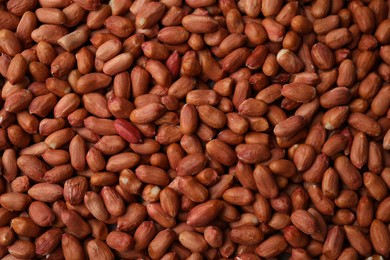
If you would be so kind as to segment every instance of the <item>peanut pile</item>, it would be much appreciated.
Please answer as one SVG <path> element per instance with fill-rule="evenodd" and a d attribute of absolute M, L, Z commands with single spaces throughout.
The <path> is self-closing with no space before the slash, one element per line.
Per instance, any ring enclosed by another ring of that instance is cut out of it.
<path fill-rule="evenodd" d="M 304 260 L 309 259 L 389 259 L 390 248 L 390 0 L 160 0 L 0 0 L 0 84 L 1 88 L 0 133 L 1 168 L 0 177 L 0 259 L 65 259 L 69 260 L 154 259 L 172 260 L 229 259 L 243 260 L 276 259 Z"/>

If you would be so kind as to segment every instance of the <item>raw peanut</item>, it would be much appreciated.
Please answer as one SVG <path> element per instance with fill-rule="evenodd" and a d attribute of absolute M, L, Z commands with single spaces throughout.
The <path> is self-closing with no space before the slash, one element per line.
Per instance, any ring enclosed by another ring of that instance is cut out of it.
<path fill-rule="evenodd" d="M 308 189 L 308 193 L 309 197 L 317 210 L 322 214 L 325 215 L 333 215 L 334 213 L 334 208 L 335 206 L 332 200 L 328 199 L 322 192 L 318 186 L 314 185 L 310 185 Z"/>
<path fill-rule="evenodd" d="M 15 151 L 11 149 L 6 149 L 3 153 L 2 159 L 3 175 L 5 179 L 9 182 L 13 181 L 16 178 L 18 169 L 17 163 L 17 159 Z"/>
<path fill-rule="evenodd" d="M 300 34 L 307 34 L 311 32 L 312 30 L 312 24 L 310 20 L 304 16 L 300 15 L 297 15 L 296 17 L 295 15 L 291 21 L 291 29 L 296 32 Z"/>
<path fill-rule="evenodd" d="M 280 252 L 284 251 L 287 246 L 287 243 L 283 236 L 279 235 L 275 235 L 270 237 L 266 240 L 259 244 L 261 245 L 256 247 L 256 254 L 262 257 L 273 257 L 280 254 Z"/>
<path fill-rule="evenodd" d="M 13 58 L 10 63 L 7 72 L 7 78 L 11 84 L 14 84 L 19 82 L 22 81 L 27 70 L 27 63 L 26 61 L 21 54 L 16 54 Z"/>
<path fill-rule="evenodd" d="M 119 135 L 123 137 L 124 139 L 130 143 L 141 143 L 142 141 L 141 135 L 138 129 L 135 127 L 130 123 L 122 119 L 116 119 L 114 122 L 114 126 Z"/>
<path fill-rule="evenodd" d="M 221 62 L 221 66 L 223 71 L 226 71 L 230 73 L 237 71 L 237 69 L 243 65 L 250 54 L 250 50 L 247 48 L 238 48 L 226 56 Z"/>
<path fill-rule="evenodd" d="M 265 103 L 261 101 L 256 99 L 251 98 L 242 102 L 238 108 L 239 113 L 244 116 L 261 116 L 267 112 L 268 108 L 268 107 Z"/>
<path fill-rule="evenodd" d="M 384 199 L 387 195 L 388 191 L 387 192 L 387 187 L 384 181 L 378 176 L 373 173 L 369 172 L 365 172 L 363 176 L 363 182 L 369 193 L 371 197 L 378 201 L 380 201 Z"/>
<path fill-rule="evenodd" d="M 378 220 L 374 220 L 371 224 L 370 231 L 370 238 L 374 247 L 375 251 L 383 255 L 388 255 L 390 249 L 388 245 L 390 243 L 386 242 L 389 241 L 390 237 L 390 233 L 388 229 L 383 222 L 382 222 Z"/>
<path fill-rule="evenodd" d="M 349 187 L 354 190 L 358 189 L 361 186 L 362 182 L 362 178 L 357 169 L 353 166 L 348 158 L 344 156 L 340 156 L 338 157 L 337 157 L 334 164 L 335 168 L 338 172 L 344 184 L 345 184 Z"/>
<path fill-rule="evenodd" d="M 305 103 L 310 101 L 315 98 L 316 94 L 315 88 L 309 85 L 297 83 L 291 83 L 283 86 L 281 93 L 283 96 L 289 98 L 294 101 L 299 102 Z"/>
<path fill-rule="evenodd" d="M 163 185 L 163 186 L 167 185 L 169 181 L 169 177 L 167 175 L 162 169 L 156 167 L 150 166 L 142 165 L 137 168 L 135 172 L 138 178 L 147 183 L 152 184 L 159 185 Z"/>
<path fill-rule="evenodd" d="M 102 69 L 104 73 L 110 76 L 113 76 L 128 69 L 131 65 L 133 62 L 134 58 L 132 54 L 128 53 L 123 53 L 116 56 L 108 61 L 104 63 L 104 65 Z"/>
<path fill-rule="evenodd" d="M 179 240 L 182 245 L 187 248 L 193 252 L 201 252 L 207 249 L 208 246 L 206 241 L 204 240 L 203 236 L 196 232 L 184 231 L 179 236 Z"/>
<path fill-rule="evenodd" d="M 359 28 L 363 33 L 369 33 L 373 31 L 375 24 L 375 19 L 374 14 L 370 8 L 368 7 L 360 6 L 359 8 L 358 6 L 354 12 L 353 11 L 354 17 Z"/>
<path fill-rule="evenodd" d="M 66 233 L 65 232 L 62 236 L 61 241 L 61 245 L 63 249 L 64 258 L 65 257 L 74 257 L 71 255 L 74 255 L 75 259 L 79 260 L 84 259 L 85 254 L 81 244 L 76 237 Z"/>
<path fill-rule="evenodd" d="M 389 19 L 385 19 L 379 24 L 376 30 L 375 35 L 379 42 L 383 44 L 386 44 L 390 42 L 390 40 L 387 35 L 388 29 L 388 25 L 390 22 L 390 20 Z"/>
<path fill-rule="evenodd" d="M 75 56 L 70 52 L 63 52 L 55 58 L 51 64 L 51 73 L 54 77 L 59 78 L 63 77 L 69 74 L 73 66 L 75 65 L 76 61 Z"/>
<path fill-rule="evenodd" d="M 165 11 L 165 5 L 162 3 L 157 3 L 151 2 L 142 7 L 137 14 L 135 24 L 137 28 L 146 29 L 144 28 L 149 28 L 151 27 L 161 19 Z"/>
<path fill-rule="evenodd" d="M 248 41 L 254 44 L 255 45 L 259 45 L 264 44 L 267 39 L 267 33 L 263 26 L 259 23 L 248 21 L 245 25 L 244 32 L 245 36 L 249 37 L 248 38 Z"/>
<path fill-rule="evenodd" d="M 293 136 L 295 134 L 304 127 L 304 118 L 301 116 L 292 116 L 281 122 L 275 126 L 274 130 L 274 134 L 279 137 L 285 137 L 285 138 Z"/>
<path fill-rule="evenodd" d="M 314 208 L 310 208 L 309 207 L 308 212 L 313 215 L 317 223 L 318 227 L 317 231 L 315 233 L 311 235 L 313 239 L 316 239 L 323 242 L 325 239 L 326 233 L 327 235 L 328 228 L 324 218 L 323 217 L 320 213 L 319 211 L 318 211 Z"/>
<path fill-rule="evenodd" d="M 334 57 L 332 52 L 326 45 L 321 43 L 318 43 L 313 46 L 311 50 L 311 54 L 314 64 L 320 69 L 329 69 L 333 67 L 334 65 Z"/>
<path fill-rule="evenodd" d="M 161 206 L 166 213 L 174 218 L 178 213 L 180 205 L 179 197 L 176 191 L 171 188 L 167 187 L 162 190 L 161 191 L 159 195 Z"/>
<path fill-rule="evenodd" d="M 290 2 L 288 3 L 282 7 L 280 11 L 275 18 L 276 21 L 284 26 L 288 26 L 290 23 L 293 17 L 297 14 L 298 8 L 298 3 L 292 2 Z"/>
<path fill-rule="evenodd" d="M 302 70 L 304 66 L 301 60 L 292 52 L 286 49 L 282 49 L 277 53 L 276 60 L 279 65 L 286 71 L 291 74 L 296 73 Z"/>
<path fill-rule="evenodd" d="M 194 153 L 196 154 L 189 155 L 183 158 L 179 161 L 177 166 L 176 169 L 178 176 L 194 175 L 198 173 L 205 168 L 207 161 L 206 157 L 203 155 L 198 153 Z"/>
<path fill-rule="evenodd" d="M 171 27 L 166 27 L 160 30 L 157 36 L 157 37 L 161 42 L 169 44 L 180 44 L 186 42 L 189 36 L 189 32 L 182 27 L 177 26 L 173 26 Z"/>
<path fill-rule="evenodd" d="M 104 96 L 101 95 L 96 93 L 90 93 L 88 94 L 84 94 L 82 98 L 82 101 L 86 110 L 92 114 L 98 117 L 103 118 L 109 118 L 112 116 L 108 108 L 107 101 Z"/>
<path fill-rule="evenodd" d="M 98 10 L 96 9 L 100 6 L 100 2 L 96 0 L 92 0 L 82 1 L 76 0 L 75 2 L 80 5 L 80 6 L 86 10 L 91 11 Z"/>
<path fill-rule="evenodd" d="M 130 120 L 135 123 L 144 124 L 152 122 L 161 116 L 165 111 L 165 110 L 164 106 L 156 103 L 152 103 L 143 107 L 134 109 L 130 115 Z"/>
<path fill-rule="evenodd" d="M 362 196 L 359 201 L 358 203 L 356 215 L 357 222 L 358 222 L 360 226 L 364 227 L 368 227 L 371 223 L 374 217 L 374 213 L 373 204 L 371 200 L 366 196 Z"/>
<path fill-rule="evenodd" d="M 133 243 L 133 238 L 129 235 L 123 232 L 115 231 L 113 231 L 109 233 L 106 239 L 106 242 L 109 247 L 117 251 L 122 252 L 128 250 L 132 247 Z"/>
<path fill-rule="evenodd" d="M 8 252 L 13 256 L 11 257 L 27 258 L 31 258 L 35 257 L 35 246 L 33 242 L 27 241 L 18 240 L 8 248 Z"/>
<path fill-rule="evenodd" d="M 34 156 L 30 155 L 21 155 L 17 160 L 17 164 L 20 170 L 30 178 L 35 181 L 40 182 L 43 178 L 47 168 L 46 169 L 46 164 Z"/>
<path fill-rule="evenodd" d="M 268 147 L 262 144 L 240 144 L 236 147 L 235 151 L 236 149 L 237 156 L 242 162 L 251 164 L 256 163 L 258 163 L 267 160 L 271 156 Z"/>
<path fill-rule="evenodd" d="M 4 225 L 2 226 L 9 224 L 12 219 L 18 215 L 17 212 L 13 212 L 6 209 L 7 208 L 2 207 L 1 209 L 0 207 L 0 215 L 2 218 L 0 223 Z"/>
<path fill-rule="evenodd" d="M 66 17 L 66 21 L 65 25 L 71 27 L 79 24 L 86 14 L 86 10 L 84 9 L 79 5 L 75 3 L 74 3 L 66 6 L 63 10 L 64 13 Z"/>
<path fill-rule="evenodd" d="M 280 230 L 284 228 L 288 225 L 291 224 L 290 216 L 287 215 L 289 214 L 283 213 L 275 213 L 269 222 L 269 226 L 277 230 Z"/>
<path fill-rule="evenodd" d="M 339 106 L 333 108 L 329 110 L 323 115 L 322 119 L 322 123 L 327 130 L 333 130 L 341 127 L 341 126 L 347 119 L 349 108 L 346 106 Z"/>
<path fill-rule="evenodd" d="M 130 36 L 135 30 L 135 27 L 132 21 L 124 17 L 116 16 L 109 16 L 104 22 L 105 27 L 107 28 L 109 32 L 121 38 L 126 38 Z"/>
<path fill-rule="evenodd" d="M 66 22 L 66 18 L 64 13 L 60 10 L 55 8 L 38 8 L 35 13 L 37 17 L 37 18 L 41 23 L 54 24 L 61 25 L 65 23 Z"/>
<path fill-rule="evenodd" d="M 325 41 L 327 46 L 331 48 L 332 49 L 338 49 L 351 42 L 352 40 L 352 35 L 350 31 L 348 29 L 344 28 L 339 28 L 341 29 L 337 29 L 333 30 L 326 34 Z"/>
<path fill-rule="evenodd" d="M 229 146 L 222 142 L 217 140 L 213 140 L 209 142 L 208 142 L 206 146 L 206 149 L 212 159 L 216 160 L 221 163 L 225 165 L 233 165 L 237 160 L 236 156 L 234 152 Z"/>
<path fill-rule="evenodd" d="M 107 61 L 116 56 L 120 51 L 122 46 L 120 41 L 116 40 L 110 40 L 99 46 L 99 47 L 96 51 L 96 58 L 101 60 L 103 61 Z"/>
<path fill-rule="evenodd" d="M 273 42 L 281 42 L 283 39 L 285 33 L 285 29 L 283 25 L 282 25 L 276 21 L 271 19 L 272 18 L 267 18 L 262 21 L 262 24 L 267 33 L 269 39 Z"/>
<path fill-rule="evenodd" d="M 371 109 L 374 114 L 378 116 L 384 115 L 386 112 L 386 110 L 389 106 L 390 105 L 388 101 L 388 92 L 389 87 L 388 85 L 384 85 L 379 91 L 377 95 L 374 98 L 371 105 Z"/>
<path fill-rule="evenodd" d="M 253 200 L 254 198 L 252 193 L 249 189 L 242 187 L 234 187 L 225 191 L 222 196 L 225 201 L 231 204 L 236 205 L 240 205 L 242 206 L 250 204 Z"/>
<path fill-rule="evenodd" d="M 106 207 L 108 212 L 113 216 L 117 217 L 123 215 L 125 211 L 125 206 L 123 200 L 119 195 L 113 188 L 106 186 L 101 190 L 100 194 Z"/>
<path fill-rule="evenodd" d="M 170 70 L 172 74 L 173 75 L 177 74 L 180 72 L 185 75 L 191 76 L 195 76 L 200 74 L 201 72 L 201 67 L 199 61 L 196 56 L 196 53 L 193 51 L 187 51 L 184 55 L 180 64 L 180 57 L 179 57 L 177 52 L 174 52 L 167 61 L 167 67 L 168 65 L 168 61 L 172 62 L 173 63 L 169 64 L 171 66 Z M 179 65 L 181 65 L 181 68 L 179 68 Z M 173 55 L 176 54 L 178 55 Z"/>
<path fill-rule="evenodd" d="M 339 176 L 337 172 L 332 168 L 328 168 L 324 173 L 322 183 L 322 191 L 327 198 L 333 199 L 337 197 L 339 193 L 338 185 L 337 185 L 339 182 Z"/>
<path fill-rule="evenodd" d="M 359 86 L 358 92 L 359 92 L 360 97 L 362 97 L 364 99 L 369 99 L 374 97 L 377 93 L 379 91 L 380 85 L 382 81 L 380 77 L 375 73 L 370 73 L 364 78 Z"/>
<path fill-rule="evenodd" d="M 10 224 L 11 228 L 14 230 L 17 235 L 29 237 L 38 237 L 41 232 L 41 228 L 36 224 L 28 217 L 17 217 L 13 218 Z"/>
<path fill-rule="evenodd" d="M 86 206 L 93 216 L 95 216 L 98 220 L 105 221 L 109 218 L 109 214 L 106 209 L 103 202 L 102 198 L 96 193 L 92 192 L 86 192 L 84 198 L 84 202 Z"/>
<path fill-rule="evenodd" d="M 81 171 L 85 169 L 86 163 L 85 157 L 86 153 L 86 145 L 84 139 L 78 135 L 74 136 L 76 137 L 73 137 L 69 145 L 69 152 L 70 160 L 72 167 L 76 170 Z"/>
<path fill-rule="evenodd" d="M 29 196 L 36 200 L 44 202 L 53 202 L 61 198 L 63 193 L 63 188 L 60 186 L 55 184 L 43 183 L 39 183 L 34 185 L 28 190 L 28 192 Z"/>
<path fill-rule="evenodd" d="M 304 210 L 297 210 L 292 213 L 291 218 L 292 223 L 300 230 L 305 233 L 309 235 L 311 235 L 316 232 L 318 228 L 318 224 L 314 217 L 308 212 Z"/>
<path fill-rule="evenodd" d="M 348 138 L 345 136 L 340 134 L 338 135 L 334 135 L 327 140 L 324 144 L 323 149 L 322 147 L 322 152 L 328 156 L 329 157 L 331 157 L 344 150 L 346 147 L 348 143 Z"/>
<path fill-rule="evenodd" d="M 192 90 L 187 94 L 186 98 L 186 102 L 195 106 L 208 105 L 212 105 L 210 106 L 216 105 L 220 102 L 221 98 L 219 96 L 216 92 L 217 91 L 209 90 Z"/>
<path fill-rule="evenodd" d="M 277 197 L 279 193 L 279 190 L 276 183 L 275 179 L 268 168 L 261 165 L 259 165 L 254 169 L 253 173 L 253 177 L 256 184 L 256 186 L 261 195 L 265 196 L 264 197 L 272 199 Z"/>
<path fill-rule="evenodd" d="M 31 102 L 29 106 L 29 110 L 30 114 L 34 114 L 39 116 L 44 117 L 55 107 L 56 107 L 57 100 L 56 96 L 52 93 L 47 93 L 49 94 L 42 95 L 34 98 Z"/>
<path fill-rule="evenodd" d="M 28 195 L 21 193 L 13 192 L 9 192 L 11 193 L 5 193 L 0 196 L 0 202 L 1 206 L 8 210 L 13 211 L 21 211 L 27 208 L 30 203 L 31 203 L 31 199 Z"/>
<path fill-rule="evenodd" d="M 149 203 L 146 208 L 148 215 L 155 221 L 163 227 L 167 228 L 171 228 L 175 226 L 176 224 L 175 218 L 173 218 L 169 216 L 164 212 L 159 203 Z"/>
<path fill-rule="evenodd" d="M 179 191 L 189 198 L 191 200 L 195 202 L 203 202 L 207 199 L 208 195 L 208 190 L 202 185 L 192 177 L 188 176 L 183 176 L 185 177 L 180 177 L 178 184 Z"/>
<path fill-rule="evenodd" d="M 222 201 L 214 200 L 210 200 L 210 201 L 200 204 L 192 209 L 189 213 L 187 220 L 187 224 L 193 226 L 202 226 L 206 225 L 211 222 L 214 218 L 216 218 L 221 211 L 224 205 L 220 202 Z"/>
<path fill-rule="evenodd" d="M 17 27 L 19 22 L 19 18 L 14 14 L 15 13 L 9 12 L 7 12 L 3 10 L 1 11 L 2 15 L 2 29 L 15 30 Z M 24 12 L 24 10 L 18 10 L 17 13 L 21 12 L 21 16 Z M 12 10 L 12 7 L 8 9 L 10 9 L 10 11 Z M 8 4 L 11 6 L 13 5 L 12 4 Z"/>
<path fill-rule="evenodd" d="M 167 125 L 167 124 L 159 127 L 157 132 L 156 135 L 156 139 L 160 144 L 164 145 L 168 145 L 175 142 L 179 141 L 181 139 L 182 135 L 178 126 L 172 125 Z"/>
<path fill-rule="evenodd" d="M 15 235 L 11 229 L 7 227 L 2 227 L 0 230 L 0 244 L 3 246 L 7 246 L 11 245 L 14 241 L 15 239 Z"/>
<path fill-rule="evenodd" d="M 213 58 L 208 50 L 202 50 L 198 52 L 198 57 L 202 70 L 206 77 L 210 79 L 215 81 L 219 80 L 223 78 L 223 72 L 218 62 Z"/>
<path fill-rule="evenodd" d="M 2 40 L 2 44 L 0 45 L 3 51 L 1 51 L 12 57 L 21 52 L 22 51 L 22 47 L 20 42 L 16 36 L 9 30 L 5 28 L 1 28 L 3 29 L 0 32 L 0 39 Z M 14 20 L 15 26 L 17 19 L 18 18 L 12 16 L 12 18 L 10 19 L 16 19 L 16 20 Z"/>
<path fill-rule="evenodd" d="M 61 218 L 64 223 L 67 227 L 68 229 L 68 233 L 80 239 L 81 238 L 86 237 L 91 231 L 91 229 L 87 222 L 85 222 L 80 215 L 76 212 L 72 210 L 66 210 L 61 213 Z"/>
<path fill-rule="evenodd" d="M 224 127 L 226 123 L 226 117 L 222 111 L 209 105 L 202 105 L 197 108 L 199 119 L 204 123 L 209 126 L 213 128 L 220 129 Z"/>
<path fill-rule="evenodd" d="M 39 142 L 39 143 L 32 145 L 34 146 L 27 147 L 21 150 L 21 155 L 25 154 L 26 155 L 34 155 L 32 156 L 42 155 L 49 149 L 45 143 L 43 142 Z"/>
<path fill-rule="evenodd" d="M 196 109 L 193 105 L 189 104 L 186 104 L 182 109 L 180 116 L 180 130 L 182 134 L 186 134 L 188 135 L 192 134 L 196 131 L 198 118 L 198 114 Z"/>
<path fill-rule="evenodd" d="M 173 242 L 176 236 L 174 232 L 173 231 L 169 229 L 165 229 L 165 230 L 160 231 L 150 243 L 148 247 L 148 253 L 151 257 L 155 258 L 159 258 L 164 255 Z"/>
<path fill-rule="evenodd" d="M 4 107 L 7 112 L 17 113 L 22 111 L 27 108 L 30 104 L 33 98 L 31 92 L 27 90 L 21 89 L 17 90 L 7 97 L 5 104 L 4 102 Z"/>
<path fill-rule="evenodd" d="M 212 17 L 197 15 L 188 15 L 183 18 L 182 23 L 183 27 L 188 31 L 192 33 L 205 33 L 214 32 L 216 31 L 218 27 L 218 22 L 211 18 Z"/>
<path fill-rule="evenodd" d="M 128 153 L 123 153 L 112 156 L 107 160 L 106 169 L 109 171 L 115 172 L 119 172 L 127 168 L 132 168 L 137 165 L 140 159 L 138 155 L 137 154 L 126 152 Z"/>
<path fill-rule="evenodd" d="M 349 59 L 345 59 L 340 65 L 339 72 L 339 74 L 337 78 L 337 85 L 341 87 L 349 87 L 354 83 L 356 75 L 355 66 L 353 62 Z"/>
<path fill-rule="evenodd" d="M 30 218 L 38 225 L 44 227 L 52 226 L 55 220 L 55 216 L 54 213 L 45 203 L 37 201 L 33 201 L 30 205 L 28 210 Z"/>
<path fill-rule="evenodd" d="M 39 127 L 39 131 L 42 136 L 48 136 L 52 134 L 57 131 L 61 130 L 65 125 L 65 120 L 61 118 L 57 118 L 59 119 L 43 119 L 40 123 Z M 47 146 L 45 147 L 49 148 L 49 147 L 44 141 L 43 143 Z"/>
<path fill-rule="evenodd" d="M 293 161 L 296 166 L 298 171 L 302 171 L 306 170 L 311 166 L 314 161 L 315 157 L 315 152 L 311 145 L 301 144 L 296 149 L 294 153 Z"/>
<path fill-rule="evenodd" d="M 358 203 L 358 199 L 355 192 L 348 190 L 342 190 L 339 195 L 334 201 L 337 207 L 338 206 L 340 208 L 347 208 L 355 206 Z"/>
<path fill-rule="evenodd" d="M 102 73 L 90 73 L 80 77 L 77 81 L 77 83 L 75 87 L 76 92 L 81 94 L 93 92 L 93 91 L 107 87 L 109 85 L 111 81 L 111 77 L 108 76 Z"/>
<path fill-rule="evenodd" d="M 86 249 L 89 258 L 95 258 L 110 259 L 114 259 L 114 256 L 112 252 L 106 243 L 98 239 L 94 239 L 87 242 Z"/>
<path fill-rule="evenodd" d="M 41 255 L 46 255 L 50 253 L 56 248 L 59 243 L 61 239 L 62 233 L 61 229 L 57 228 L 53 228 L 40 235 L 35 241 L 35 250 L 36 254 Z"/>
<path fill-rule="evenodd" d="M 208 226 L 204 231 L 204 237 L 206 241 L 210 246 L 214 248 L 218 248 L 222 246 L 223 242 L 223 234 L 221 230 L 218 227 L 214 226 Z"/>
<path fill-rule="evenodd" d="M 335 226 L 329 230 L 323 247 L 322 252 L 326 257 L 334 258 L 338 257 L 341 253 L 342 249 L 342 245 L 344 240 L 344 232 L 341 226 Z"/>
<path fill-rule="evenodd" d="M 11 191 L 18 192 L 24 192 L 28 190 L 29 188 L 29 181 L 27 176 L 19 176 L 21 177 L 16 177 L 11 183 Z"/>
<path fill-rule="evenodd" d="M 243 226 L 241 227 L 234 228 L 229 232 L 229 237 L 232 241 L 233 242 L 245 245 L 255 245 L 262 241 L 264 237 L 264 236 L 258 228 L 249 226 Z"/>
<path fill-rule="evenodd" d="M 126 212 L 124 215 L 118 218 L 118 229 L 122 231 L 131 230 L 139 226 L 145 218 L 147 214 L 145 206 L 136 203 L 132 203 L 127 207 Z"/>
<path fill-rule="evenodd" d="M 380 135 L 381 131 L 379 124 L 374 120 L 370 117 L 364 114 L 360 113 L 353 113 L 348 117 L 348 122 L 351 126 L 364 133 L 371 136 L 376 136 Z"/>
<path fill-rule="evenodd" d="M 65 128 L 54 132 L 48 136 L 45 140 L 45 142 L 50 148 L 54 149 L 58 148 L 67 143 L 70 142 L 74 135 L 74 131 L 73 130 L 69 128 Z"/>
<path fill-rule="evenodd" d="M 116 130 L 115 129 L 113 120 L 107 119 L 101 119 L 93 116 L 87 117 L 89 118 L 84 119 L 84 126 L 88 129 L 97 134 L 106 135 L 113 135 L 117 134 Z"/>
<path fill-rule="evenodd" d="M 370 255 L 372 248 L 370 241 L 367 238 L 359 229 L 358 227 L 354 226 L 344 226 L 344 230 L 347 238 L 351 245 L 359 254 L 364 255 Z"/>

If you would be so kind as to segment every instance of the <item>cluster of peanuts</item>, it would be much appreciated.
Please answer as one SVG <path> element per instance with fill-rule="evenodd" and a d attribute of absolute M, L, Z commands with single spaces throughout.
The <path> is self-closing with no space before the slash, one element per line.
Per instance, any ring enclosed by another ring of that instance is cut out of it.
<path fill-rule="evenodd" d="M 278 259 L 304 260 L 309 259 L 388 259 L 390 251 L 390 1 L 385 0 L 113 0 L 0 0 L 0 259 L 26 259 L 107 260 L 116 259 L 209 260 L 226 259 L 245 260 Z"/>

